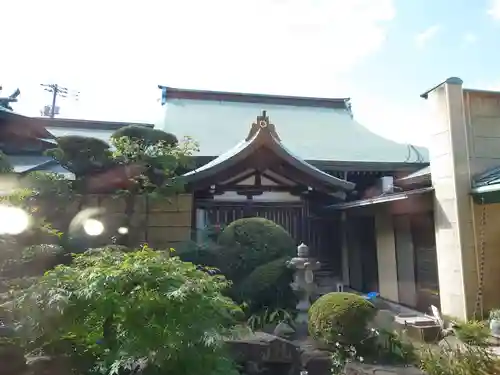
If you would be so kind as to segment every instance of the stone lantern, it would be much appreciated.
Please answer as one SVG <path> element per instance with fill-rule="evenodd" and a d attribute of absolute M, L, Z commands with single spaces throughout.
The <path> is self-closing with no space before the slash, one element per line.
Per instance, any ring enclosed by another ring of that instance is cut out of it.
<path fill-rule="evenodd" d="M 298 302 L 296 306 L 297 311 L 298 311 L 296 320 L 297 326 L 307 326 L 308 316 L 308 311 L 311 304 L 311 298 L 317 291 L 318 287 L 315 281 L 314 274 L 321 266 L 320 262 L 313 258 L 309 257 L 309 247 L 303 243 L 297 247 L 297 256 L 291 259 L 287 264 L 288 267 L 294 270 L 294 279 L 291 285 L 292 290 L 294 291 L 298 298 Z"/>

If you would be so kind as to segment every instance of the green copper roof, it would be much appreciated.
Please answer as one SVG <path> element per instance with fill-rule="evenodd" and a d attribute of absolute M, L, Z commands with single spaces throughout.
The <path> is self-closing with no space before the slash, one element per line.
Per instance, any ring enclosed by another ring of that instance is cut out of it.
<path fill-rule="evenodd" d="M 471 192 L 474 198 L 477 203 L 485 204 L 492 203 L 500 203 L 500 166 L 492 168 L 481 174 L 475 177 L 472 182 L 472 188 Z"/>
<path fill-rule="evenodd" d="M 258 117 L 256 122 L 252 124 L 250 132 L 246 139 L 238 143 L 235 147 L 206 164 L 184 175 L 189 180 L 201 179 L 211 175 L 214 176 L 217 172 L 231 167 L 259 152 L 264 148 L 271 150 L 283 163 L 288 163 L 301 172 L 314 177 L 315 180 L 330 187 L 335 187 L 347 191 L 353 190 L 355 186 L 353 183 L 340 179 L 322 171 L 293 154 L 281 141 L 274 124 L 270 123 L 265 111 L 263 115 Z"/>
<path fill-rule="evenodd" d="M 278 130 L 282 142 L 295 156 L 305 160 L 385 162 L 428 162 L 428 149 L 398 143 L 375 134 L 352 118 L 349 108 L 333 107 L 335 108 L 286 105 L 270 103 L 247 103 L 240 101 L 177 99 L 168 97 L 167 90 L 164 120 L 155 127 L 175 134 L 180 138 L 184 136 L 190 136 L 200 143 L 200 156 L 219 156 L 234 148 L 245 136 L 250 125 L 262 110 L 266 110 Z"/>

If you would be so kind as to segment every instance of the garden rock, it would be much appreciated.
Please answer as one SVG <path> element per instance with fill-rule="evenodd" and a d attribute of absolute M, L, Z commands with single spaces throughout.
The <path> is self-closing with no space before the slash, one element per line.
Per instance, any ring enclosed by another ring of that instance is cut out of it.
<path fill-rule="evenodd" d="M 17 375 L 22 373 L 26 368 L 26 362 L 23 349 L 12 344 L 2 343 L 4 344 L 0 344 L 0 375 Z"/>
<path fill-rule="evenodd" d="M 294 334 L 296 332 L 295 331 L 291 326 L 284 322 L 280 322 L 275 328 L 273 332 L 274 335 L 276 336 L 285 338 L 290 336 Z"/>
<path fill-rule="evenodd" d="M 331 361 L 331 355 L 329 352 L 321 350 L 315 348 L 312 344 L 307 343 L 302 345 L 301 359 L 301 363 L 302 367 L 307 371 L 308 375 L 330 375 L 331 373 L 332 362 Z"/>
<path fill-rule="evenodd" d="M 301 343 L 301 363 L 303 368 L 307 371 L 308 375 L 331 375 L 331 370 L 332 364 L 331 359 L 331 355 L 328 351 L 319 349 L 314 341 L 310 340 Z M 370 365 L 357 362 L 349 362 L 345 368 L 343 374 L 348 375 L 394 375 L 424 375 L 421 371 L 413 367 L 376 365 Z"/>
<path fill-rule="evenodd" d="M 239 339 L 226 340 L 229 347 L 232 358 L 244 368 L 244 373 L 251 375 L 255 374 L 290 375 L 298 375 L 300 372 L 300 355 L 297 346 L 291 342 L 282 338 L 262 332 L 255 332 Z"/>
<path fill-rule="evenodd" d="M 26 374 L 29 375 L 66 375 L 71 373 L 71 365 L 67 359 L 63 358 L 56 358 L 48 356 L 39 356 L 35 357 L 27 357 L 27 366 L 28 370 Z"/>

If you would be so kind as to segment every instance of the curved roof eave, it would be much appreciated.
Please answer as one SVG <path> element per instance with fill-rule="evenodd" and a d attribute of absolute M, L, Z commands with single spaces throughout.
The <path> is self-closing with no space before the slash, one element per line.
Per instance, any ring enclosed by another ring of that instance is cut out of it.
<path fill-rule="evenodd" d="M 354 189 L 355 185 L 354 183 L 344 180 L 338 178 L 327 173 L 322 171 L 304 160 L 295 155 L 289 150 L 279 141 L 272 137 L 277 147 L 273 150 L 281 157 L 288 160 L 293 166 L 302 172 L 312 175 L 317 178 L 321 181 L 327 184 L 335 186 L 343 189 L 347 191 L 350 191 Z"/>
<path fill-rule="evenodd" d="M 326 185 L 332 186 L 345 191 L 350 191 L 354 189 L 355 184 L 349 181 L 343 180 L 324 172 L 303 160 L 294 154 L 286 148 L 275 133 L 273 125 L 271 130 L 267 127 L 258 127 L 253 123 L 249 137 L 228 151 L 201 167 L 187 173 L 183 175 L 187 182 L 194 182 L 210 176 L 222 170 L 230 167 L 247 158 L 261 146 L 266 146 L 272 150 L 277 156 L 291 164 L 295 168 L 301 172 L 309 175 Z M 259 117 L 257 123 L 260 121 L 268 121 L 264 111 L 263 116 Z"/>
<path fill-rule="evenodd" d="M 208 163 L 202 166 L 183 175 L 184 178 L 186 178 L 187 182 L 190 182 L 202 179 L 211 175 L 215 172 L 215 167 L 219 172 L 219 170 L 227 168 L 235 164 L 241 159 L 241 155 L 245 157 L 251 154 L 248 150 L 252 144 L 251 141 L 242 141 L 231 149 L 225 153 L 219 156 Z M 234 158 L 238 156 L 237 160 Z"/>

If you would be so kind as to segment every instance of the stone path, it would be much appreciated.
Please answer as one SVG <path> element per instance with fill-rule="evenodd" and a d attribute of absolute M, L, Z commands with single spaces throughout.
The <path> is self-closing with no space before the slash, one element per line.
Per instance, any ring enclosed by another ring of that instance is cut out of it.
<path fill-rule="evenodd" d="M 415 368 L 411 367 L 400 367 L 386 366 L 368 365 L 357 363 L 350 363 L 346 366 L 345 373 L 347 375 L 405 375 L 424 375 L 421 371 Z"/>

